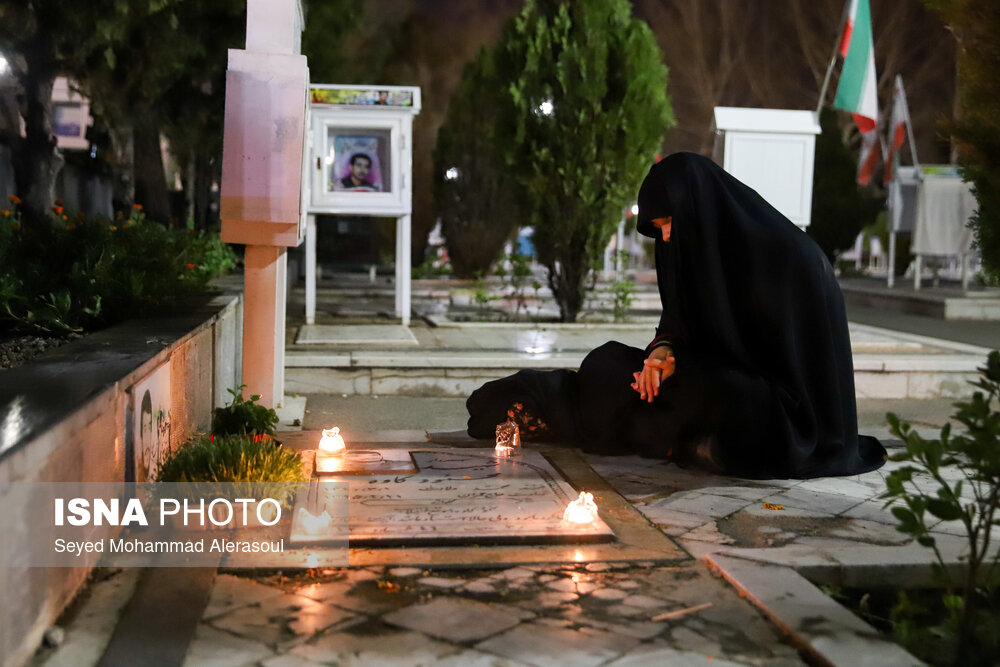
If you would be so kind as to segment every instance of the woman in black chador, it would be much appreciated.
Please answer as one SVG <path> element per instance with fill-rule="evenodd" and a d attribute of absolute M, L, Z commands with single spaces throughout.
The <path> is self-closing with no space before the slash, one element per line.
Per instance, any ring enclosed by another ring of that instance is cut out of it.
<path fill-rule="evenodd" d="M 640 455 L 702 465 L 717 472 L 752 478 L 804 478 L 857 474 L 881 467 L 886 452 L 875 438 L 858 435 L 852 357 L 843 299 L 830 264 L 815 242 L 755 193 L 704 156 L 679 152 L 652 166 L 639 191 L 638 232 L 654 238 L 657 278 L 663 312 L 653 340 L 644 351 L 611 341 L 587 355 L 578 371 L 526 371 L 483 385 L 468 398 L 470 436 L 492 439 L 497 424 L 513 417 L 525 437 L 542 434 L 595 453 Z"/>

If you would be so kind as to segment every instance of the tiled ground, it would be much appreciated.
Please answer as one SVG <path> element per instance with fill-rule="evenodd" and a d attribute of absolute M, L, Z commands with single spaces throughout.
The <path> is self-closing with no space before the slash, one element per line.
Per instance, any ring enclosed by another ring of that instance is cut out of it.
<path fill-rule="evenodd" d="M 311 573 L 312 579 L 272 577 L 256 580 L 228 574 L 220 576 L 188 657 L 187 665 L 410 665 L 433 664 L 470 665 L 802 665 L 798 652 L 781 641 L 779 633 L 734 588 L 712 576 L 700 560 L 670 566 L 642 563 L 515 567 L 503 570 L 423 570 L 409 567 L 322 570 Z M 894 529 L 894 518 L 877 497 L 883 490 L 886 469 L 854 477 L 801 481 L 787 480 L 759 482 L 720 477 L 640 458 L 588 456 L 588 462 L 653 523 L 698 558 L 711 554 L 785 566 L 837 563 L 892 568 L 895 561 L 920 562 L 927 554 Z M 953 526 L 941 525 L 937 535 L 944 551 L 957 554 L 963 546 Z M 711 606 L 672 618 L 658 618 L 663 614 L 707 604 Z"/>
<path fill-rule="evenodd" d="M 523 665 L 568 666 L 669 664 L 803 665 L 794 649 L 781 643 L 772 628 L 737 593 L 693 561 L 677 568 L 643 563 L 516 567 L 503 570 L 454 570 L 433 572 L 411 568 L 326 569 L 307 579 L 273 577 L 255 580 L 227 574 L 220 576 L 185 664 L 203 666 L 242 665 Z M 709 603 L 709 607 L 671 619 L 655 620 L 659 615 Z"/>

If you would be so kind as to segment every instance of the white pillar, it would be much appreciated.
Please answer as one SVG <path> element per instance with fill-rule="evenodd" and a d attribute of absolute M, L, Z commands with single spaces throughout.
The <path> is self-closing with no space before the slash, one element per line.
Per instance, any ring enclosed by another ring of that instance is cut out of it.
<path fill-rule="evenodd" d="M 916 254 L 914 260 L 914 290 L 919 291 L 921 287 L 922 257 L 920 254 Z"/>
<path fill-rule="evenodd" d="M 410 322 L 411 302 L 411 215 L 405 215 L 397 218 L 396 233 L 396 262 L 395 315 L 400 317 L 404 326 L 408 326 Z"/>
<path fill-rule="evenodd" d="M 315 214 L 307 214 L 305 245 L 305 290 L 306 294 L 305 313 L 306 324 L 315 324 L 317 280 L 317 258 L 316 247 L 317 235 Z"/>
<path fill-rule="evenodd" d="M 896 244 L 897 240 L 895 231 L 891 231 L 889 235 L 888 266 L 887 287 L 891 288 L 894 287 L 895 259 L 896 251 Z"/>

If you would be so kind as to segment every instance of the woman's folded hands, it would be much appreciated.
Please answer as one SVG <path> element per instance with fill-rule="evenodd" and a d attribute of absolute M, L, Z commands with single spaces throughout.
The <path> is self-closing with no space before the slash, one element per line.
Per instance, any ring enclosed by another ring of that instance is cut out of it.
<path fill-rule="evenodd" d="M 662 346 L 654 349 L 644 361 L 642 370 L 633 373 L 635 380 L 630 386 L 638 392 L 641 400 L 651 402 L 659 393 L 660 384 L 674 372 L 675 366 L 675 360 L 671 347 Z"/>

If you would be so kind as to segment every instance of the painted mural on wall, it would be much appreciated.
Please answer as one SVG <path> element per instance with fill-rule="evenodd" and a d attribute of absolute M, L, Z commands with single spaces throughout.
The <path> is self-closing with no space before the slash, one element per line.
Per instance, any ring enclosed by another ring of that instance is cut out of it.
<path fill-rule="evenodd" d="M 132 395 L 133 405 L 133 438 L 135 457 L 135 478 L 138 483 L 154 479 L 158 464 L 169 451 L 171 422 L 170 407 L 171 372 L 169 363 L 165 363 L 133 387 Z"/>

